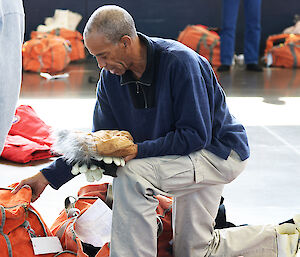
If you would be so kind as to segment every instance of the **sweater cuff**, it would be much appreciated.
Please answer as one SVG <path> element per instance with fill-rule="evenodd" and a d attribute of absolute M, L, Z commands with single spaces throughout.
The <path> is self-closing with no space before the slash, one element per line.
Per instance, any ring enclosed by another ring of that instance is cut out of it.
<path fill-rule="evenodd" d="M 142 143 L 137 143 L 138 147 L 138 152 L 136 158 L 144 158 L 145 156 L 144 144 Z"/>
<path fill-rule="evenodd" d="M 63 158 L 59 158 L 53 162 L 47 167 L 42 169 L 41 171 L 50 184 L 51 187 L 57 190 L 58 189 L 64 184 L 70 180 L 75 177 L 71 172 L 72 168 L 72 165 L 68 164 Z"/>

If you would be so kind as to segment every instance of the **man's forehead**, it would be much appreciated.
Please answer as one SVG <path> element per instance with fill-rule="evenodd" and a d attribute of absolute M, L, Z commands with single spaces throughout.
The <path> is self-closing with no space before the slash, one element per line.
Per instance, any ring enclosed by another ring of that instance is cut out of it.
<path fill-rule="evenodd" d="M 107 39 L 102 36 L 97 35 L 99 36 L 94 36 L 85 38 L 85 45 L 92 55 L 97 56 L 103 54 L 113 47 L 113 44 L 107 40 Z"/>

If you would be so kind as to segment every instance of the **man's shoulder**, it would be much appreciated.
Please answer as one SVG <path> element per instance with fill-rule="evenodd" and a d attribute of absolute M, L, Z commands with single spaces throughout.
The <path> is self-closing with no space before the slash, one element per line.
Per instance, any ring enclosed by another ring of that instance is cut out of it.
<path fill-rule="evenodd" d="M 176 62 L 176 67 L 179 63 L 183 66 L 194 66 L 192 65 L 201 66 L 209 66 L 207 60 L 192 49 L 177 41 L 176 40 L 159 38 L 151 38 L 151 40 L 153 40 L 154 47 L 156 52 L 158 52 L 161 58 L 170 63 Z"/>

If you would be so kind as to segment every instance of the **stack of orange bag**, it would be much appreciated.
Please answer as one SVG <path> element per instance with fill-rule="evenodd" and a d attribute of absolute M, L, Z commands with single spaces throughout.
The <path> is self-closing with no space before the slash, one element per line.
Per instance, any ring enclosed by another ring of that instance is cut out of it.
<path fill-rule="evenodd" d="M 41 32 L 33 31 L 31 34 L 31 39 L 25 42 L 22 49 L 23 61 L 23 68 L 25 71 L 44 72 L 48 72 L 52 73 L 55 72 L 60 71 L 66 68 L 70 61 L 80 60 L 85 58 L 85 50 L 82 38 L 81 32 L 69 30 L 64 28 L 54 29 L 49 32 Z"/>

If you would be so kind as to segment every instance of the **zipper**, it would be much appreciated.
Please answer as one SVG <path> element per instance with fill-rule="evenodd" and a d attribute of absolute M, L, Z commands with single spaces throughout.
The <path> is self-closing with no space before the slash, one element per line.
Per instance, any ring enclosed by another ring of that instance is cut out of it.
<path fill-rule="evenodd" d="M 136 83 L 136 93 L 139 94 L 140 92 L 140 88 L 143 94 L 144 104 L 144 108 L 146 109 L 148 108 L 148 104 L 146 96 L 144 89 L 142 85 L 138 85 L 140 84 L 137 82 Z"/>
<path fill-rule="evenodd" d="M 143 95 L 145 105 L 144 106 L 145 109 L 149 108 L 148 107 L 148 102 L 147 101 L 145 92 L 143 87 L 141 87 Z"/>

